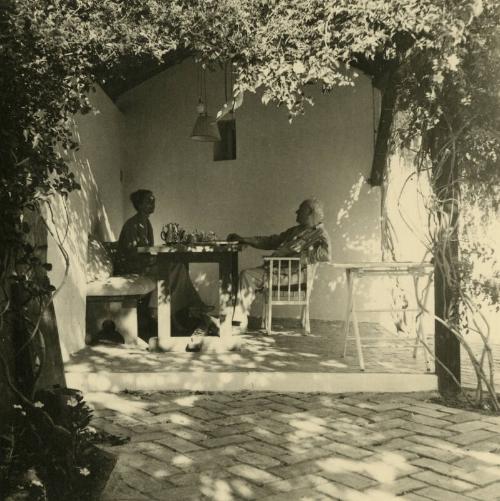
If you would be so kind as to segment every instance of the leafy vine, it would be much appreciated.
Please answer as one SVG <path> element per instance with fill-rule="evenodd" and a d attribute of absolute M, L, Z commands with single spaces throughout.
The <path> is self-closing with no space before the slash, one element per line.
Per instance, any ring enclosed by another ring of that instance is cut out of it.
<path fill-rule="evenodd" d="M 480 203 L 484 210 L 498 206 L 500 144 L 498 83 L 500 67 L 498 45 L 499 7 L 494 0 L 337 0 L 333 2 L 318 0 L 201 0 L 195 4 L 190 0 L 5 0 L 0 11 L 0 137 L 0 196 L 2 245 L 0 249 L 0 328 L 14 325 L 21 310 L 13 304 L 13 290 L 21 291 L 23 311 L 31 301 L 47 302 L 55 288 L 39 277 L 51 266 L 37 258 L 28 236 L 32 229 L 24 216 L 59 195 L 65 197 L 80 187 L 70 167 L 71 152 L 79 147 L 71 126 L 72 116 L 92 111 L 89 95 L 95 85 L 119 76 L 123 61 L 153 58 L 160 64 L 174 51 L 183 51 L 209 67 L 230 63 L 235 74 L 233 96 L 237 104 L 247 92 L 262 91 L 262 102 L 286 106 L 292 116 L 302 113 L 312 98 L 306 93 L 310 83 L 317 83 L 327 92 L 337 86 L 354 85 L 360 70 L 370 74 L 383 91 L 392 74 L 397 92 L 396 111 L 405 119 L 394 127 L 394 142 L 400 148 L 411 148 L 417 141 L 416 170 L 430 172 L 435 195 L 431 218 L 436 222 L 429 249 L 435 260 L 437 273 L 444 279 L 445 305 L 437 320 L 461 340 L 459 306 L 470 308 L 472 291 L 480 289 L 488 293 L 493 301 L 498 301 L 498 289 L 493 281 L 472 283 L 466 260 L 460 263 L 459 226 L 464 200 Z M 484 358 L 492 365 L 486 332 L 484 353 L 475 369 L 495 403 L 493 379 L 482 372 Z M 30 320 L 32 332 L 27 339 L 39 334 L 39 322 Z M 473 322 L 469 328 L 483 331 Z"/>

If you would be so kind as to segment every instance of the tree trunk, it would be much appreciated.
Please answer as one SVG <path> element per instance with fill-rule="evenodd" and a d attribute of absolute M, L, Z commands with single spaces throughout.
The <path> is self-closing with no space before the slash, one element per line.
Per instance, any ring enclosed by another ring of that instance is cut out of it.
<path fill-rule="evenodd" d="M 438 199 L 438 220 L 440 225 L 434 254 L 435 266 L 434 274 L 435 282 L 435 315 L 451 325 L 454 329 L 459 330 L 459 319 L 458 298 L 459 276 L 457 265 L 459 256 L 458 223 L 459 211 L 459 188 L 456 162 L 452 154 L 448 153 L 447 160 L 440 162 L 437 154 L 433 155 L 433 164 L 440 167 L 434 169 L 434 191 Z M 438 377 L 438 389 L 441 394 L 455 394 L 459 392 L 460 388 L 451 377 L 450 372 L 460 383 L 461 379 L 460 352 L 460 341 L 442 322 L 435 321 L 435 352 L 436 356 L 446 368 L 436 362 L 436 373 Z"/>
<path fill-rule="evenodd" d="M 383 74 L 373 85 L 380 90 L 382 94 L 382 98 L 379 121 L 376 128 L 377 132 L 371 171 L 370 177 L 367 181 L 372 186 L 382 186 L 383 182 L 389 148 L 390 137 L 393 124 L 398 94 L 397 89 L 398 80 L 396 68 L 392 68 Z"/>
<path fill-rule="evenodd" d="M 450 330 L 436 320 L 435 325 L 435 355 L 460 383 L 461 380 L 460 342 Z M 448 305 L 454 294 L 449 285 L 440 267 L 436 265 L 434 273 L 435 275 L 435 315 L 446 320 Z M 460 389 L 445 368 L 436 362 L 436 373 L 438 377 L 438 389 L 441 394 L 453 394 L 458 393 Z"/>
<path fill-rule="evenodd" d="M 19 285 L 14 284 L 11 288 L 12 314 L 12 341 L 14 352 L 15 367 L 13 382 L 24 395 L 30 395 L 34 386 L 35 376 L 32 352 L 30 348 L 29 337 L 29 329 L 24 319 L 23 311 L 23 307 L 26 303 L 26 295 Z"/>

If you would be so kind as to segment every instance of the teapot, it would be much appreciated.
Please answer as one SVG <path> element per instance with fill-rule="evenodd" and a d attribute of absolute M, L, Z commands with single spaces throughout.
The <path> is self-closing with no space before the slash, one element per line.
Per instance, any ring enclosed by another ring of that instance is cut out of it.
<path fill-rule="evenodd" d="M 172 243 L 179 242 L 179 223 L 168 223 L 163 226 L 160 236 L 165 243 Z"/>

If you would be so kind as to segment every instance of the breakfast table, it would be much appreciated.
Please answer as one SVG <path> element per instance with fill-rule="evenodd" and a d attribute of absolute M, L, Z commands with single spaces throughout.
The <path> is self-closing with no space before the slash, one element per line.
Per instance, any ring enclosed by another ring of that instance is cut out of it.
<path fill-rule="evenodd" d="M 219 334 L 221 338 L 232 336 L 232 315 L 236 301 L 238 286 L 238 254 L 241 250 L 241 246 L 238 242 L 220 241 L 208 241 L 206 242 L 180 243 L 167 243 L 163 245 L 138 248 L 138 252 L 156 256 L 158 269 L 158 341 L 160 348 L 169 342 L 172 334 L 171 325 L 171 297 L 169 279 L 171 265 L 177 263 L 184 263 L 187 267 L 191 263 L 219 263 L 219 296 L 220 308 L 219 312 L 220 328 Z"/>

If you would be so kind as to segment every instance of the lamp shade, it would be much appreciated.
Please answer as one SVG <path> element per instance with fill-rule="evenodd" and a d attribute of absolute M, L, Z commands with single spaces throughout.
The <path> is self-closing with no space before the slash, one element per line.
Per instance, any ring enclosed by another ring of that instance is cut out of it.
<path fill-rule="evenodd" d="M 218 127 L 215 119 L 204 112 L 199 114 L 194 126 L 191 136 L 190 135 L 191 139 L 198 141 L 213 142 L 220 141 L 221 139 Z"/>

